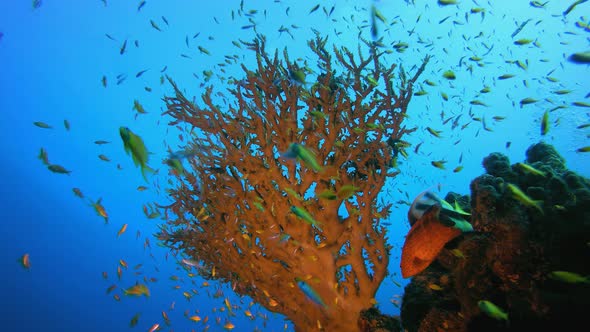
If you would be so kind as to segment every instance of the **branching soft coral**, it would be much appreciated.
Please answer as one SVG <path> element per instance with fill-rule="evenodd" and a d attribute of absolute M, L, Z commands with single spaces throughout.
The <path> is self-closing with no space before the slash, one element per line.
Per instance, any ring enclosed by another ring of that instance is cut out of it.
<path fill-rule="evenodd" d="M 172 125 L 184 123 L 193 127 L 196 156 L 188 159 L 191 167 L 179 179 L 178 187 L 169 191 L 174 202 L 169 208 L 173 215 L 161 229 L 159 237 L 167 245 L 202 263 L 208 272 L 200 273 L 232 284 L 236 292 L 250 296 L 269 310 L 285 314 L 299 330 L 324 329 L 332 331 L 356 330 L 361 311 L 373 306 L 375 293 L 387 273 L 388 255 L 385 232 L 379 221 L 387 215 L 389 206 L 377 207 L 377 197 L 387 178 L 397 175 L 390 166 L 397 153 L 388 141 L 398 141 L 411 130 L 402 126 L 414 84 L 427 62 L 427 57 L 413 78 L 409 79 L 401 69 L 398 92 L 394 90 L 394 65 L 385 68 L 380 60 L 383 55 L 373 44 L 368 43 L 370 54 L 364 58 L 359 46 L 359 58 L 346 48 L 333 48 L 333 55 L 326 50 L 327 39 L 316 38 L 308 43 L 317 58 L 320 74 L 310 82 L 312 70 L 305 64 L 290 61 L 287 51 L 270 56 L 265 51 L 265 37 L 259 36 L 253 42 L 243 44 L 256 53 L 256 69 L 251 70 L 243 66 L 246 77 L 229 90 L 235 101 L 223 109 L 213 101 L 211 86 L 202 96 L 202 104 L 188 100 L 172 80 L 175 96 L 165 98 L 167 114 L 173 117 Z M 308 151 L 321 167 L 314 169 L 300 160 L 289 160 L 284 154 L 294 142 Z M 311 222 L 295 211 L 307 213 L 316 223 Z M 310 289 L 320 300 L 310 298 Z"/>

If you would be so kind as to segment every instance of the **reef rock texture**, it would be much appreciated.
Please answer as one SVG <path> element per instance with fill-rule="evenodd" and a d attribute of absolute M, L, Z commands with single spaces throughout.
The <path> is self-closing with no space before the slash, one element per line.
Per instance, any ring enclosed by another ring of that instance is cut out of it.
<path fill-rule="evenodd" d="M 475 232 L 463 234 L 447 244 L 430 266 L 415 277 L 406 287 L 401 310 L 402 327 L 408 331 L 577 331 L 577 326 L 587 326 L 587 316 L 590 305 L 590 225 L 590 181 L 567 169 L 564 160 L 550 144 L 538 143 L 527 149 L 525 162 L 511 165 L 507 157 L 498 153 L 491 154 L 483 160 L 486 173 L 471 182 L 471 222 Z M 507 314 L 507 319 L 493 318 L 480 310 L 478 303 L 481 299 L 492 302 Z M 577 283 L 553 277 L 553 271 L 568 271 L 582 277 Z M 521 190 L 531 201 L 518 200 L 507 184 L 512 184 Z M 449 194 L 445 199 L 452 203 L 456 198 Z M 466 210 L 464 198 L 456 200 Z"/>
<path fill-rule="evenodd" d="M 401 324 L 400 320 L 398 316 L 393 316 L 385 315 L 378 310 L 379 309 L 374 307 L 368 309 L 361 312 L 360 318 L 358 324 L 359 331 L 364 332 L 402 332 Z"/>

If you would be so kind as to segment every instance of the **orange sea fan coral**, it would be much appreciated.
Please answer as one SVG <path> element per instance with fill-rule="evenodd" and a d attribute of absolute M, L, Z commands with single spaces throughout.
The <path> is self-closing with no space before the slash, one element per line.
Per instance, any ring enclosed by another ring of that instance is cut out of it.
<path fill-rule="evenodd" d="M 383 55 L 371 42 L 365 42 L 371 52 L 369 56 L 356 55 L 347 49 L 334 47 L 332 54 L 326 50 L 327 39 L 316 38 L 308 43 L 317 60 L 317 79 L 310 78 L 315 70 L 306 65 L 291 62 L 285 49 L 281 60 L 277 52 L 271 57 L 265 51 L 265 37 L 259 36 L 251 43 L 243 43 L 256 54 L 256 68 L 251 70 L 242 65 L 246 77 L 229 90 L 235 102 L 227 104 L 224 110 L 212 100 L 213 87 L 208 87 L 202 98 L 202 105 L 187 99 L 172 80 L 175 96 L 165 98 L 167 114 L 173 117 L 172 126 L 183 122 L 194 129 L 195 156 L 187 159 L 190 165 L 184 175 L 178 175 L 178 186 L 168 191 L 174 202 L 166 210 L 170 218 L 160 228 L 159 238 L 168 246 L 203 264 L 202 275 L 231 283 L 236 293 L 248 295 L 269 310 L 285 314 L 301 332 L 321 328 L 330 331 L 357 331 L 361 311 L 373 306 L 375 293 L 387 273 L 389 249 L 380 219 L 387 216 L 389 206 L 378 206 L 377 197 L 387 178 L 398 174 L 390 167 L 394 154 L 387 138 L 398 139 L 413 130 L 402 125 L 415 81 L 424 69 L 427 58 L 412 79 L 400 70 L 399 91 L 394 91 L 394 64 L 386 68 L 380 60 Z M 280 157 L 294 142 L 313 152 L 314 162 L 293 162 Z M 305 84 L 292 82 L 291 73 L 307 68 Z M 305 282 L 313 291 L 316 305 L 297 285 L 297 281 Z M 326 194 L 342 192 L 344 188 L 355 188 L 348 195 Z"/>

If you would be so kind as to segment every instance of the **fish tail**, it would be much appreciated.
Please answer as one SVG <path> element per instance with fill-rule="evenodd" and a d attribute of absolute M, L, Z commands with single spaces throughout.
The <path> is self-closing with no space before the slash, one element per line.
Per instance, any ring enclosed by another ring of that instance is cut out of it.
<path fill-rule="evenodd" d="M 146 182 L 148 181 L 146 175 L 146 171 L 151 174 L 154 174 L 155 172 L 155 170 L 150 167 L 146 165 L 145 165 L 141 167 L 142 176 Z"/>
<path fill-rule="evenodd" d="M 289 150 L 286 150 L 288 151 L 282 153 L 281 156 L 282 158 L 289 159 L 296 159 L 297 157 L 297 156 L 293 151 Z"/>

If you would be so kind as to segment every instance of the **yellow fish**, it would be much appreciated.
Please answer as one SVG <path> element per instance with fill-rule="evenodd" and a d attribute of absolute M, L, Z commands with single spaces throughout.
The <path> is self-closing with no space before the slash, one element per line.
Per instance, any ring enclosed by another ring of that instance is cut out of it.
<path fill-rule="evenodd" d="M 150 292 L 146 285 L 137 283 L 139 284 L 137 284 L 129 288 L 125 290 L 124 289 L 124 294 L 127 295 L 139 296 L 143 295 L 147 297 L 151 296 L 150 295 Z"/>
<path fill-rule="evenodd" d="M 478 306 L 482 312 L 486 314 L 490 317 L 499 320 L 508 320 L 508 314 L 499 307 L 497 306 L 493 303 L 489 301 L 485 300 L 482 300 L 478 301 Z"/>
<path fill-rule="evenodd" d="M 105 219 L 105 223 L 108 223 L 108 215 L 104 207 L 101 203 L 102 198 L 99 198 L 95 203 L 91 202 L 91 205 L 95 210 L 97 214 Z"/>
<path fill-rule="evenodd" d="M 534 207 L 536 209 L 542 214 L 544 214 L 543 207 L 542 209 L 541 203 L 543 202 L 533 200 L 529 197 L 516 186 L 512 184 L 508 183 L 506 185 L 506 189 L 511 193 L 512 197 L 525 205 L 530 207 Z"/>
<path fill-rule="evenodd" d="M 125 127 L 120 127 L 119 129 L 120 135 L 122 139 L 126 153 L 131 155 L 135 165 L 141 167 L 142 176 L 147 180 L 145 173 L 146 170 L 153 173 L 154 171 L 147 165 L 148 159 L 148 152 L 143 141 L 141 137 L 133 133 L 129 128 Z"/>
<path fill-rule="evenodd" d="M 443 288 L 437 284 L 433 283 L 431 283 L 427 286 L 431 289 L 435 291 L 441 291 Z"/>
<path fill-rule="evenodd" d="M 298 217 L 305 221 L 307 223 L 321 230 L 321 223 L 315 220 L 311 214 L 306 210 L 305 209 L 300 207 L 292 206 L 290 210 Z"/>
<path fill-rule="evenodd" d="M 315 155 L 312 151 L 300 144 L 296 143 L 291 143 L 286 153 L 281 154 L 284 158 L 293 159 L 298 159 L 302 161 L 307 167 L 312 169 L 317 172 L 322 171 L 322 167 L 317 160 Z"/>
<path fill-rule="evenodd" d="M 525 173 L 532 174 L 543 177 L 547 174 L 546 173 L 535 168 L 527 164 L 521 163 L 520 162 L 515 164 L 515 166 L 516 166 L 523 170 Z"/>
<path fill-rule="evenodd" d="M 30 254 L 26 253 L 19 259 L 19 261 L 26 270 L 30 269 L 30 262 L 29 255 Z"/>
<path fill-rule="evenodd" d="M 118 232 L 117 235 L 117 237 L 119 237 L 126 231 L 128 224 L 124 224 Z"/>
<path fill-rule="evenodd" d="M 136 111 L 140 114 L 146 114 L 147 112 L 142 105 L 138 100 L 134 100 L 134 105 L 132 109 Z"/>
<path fill-rule="evenodd" d="M 564 271 L 553 271 L 548 274 L 548 277 L 554 280 L 556 280 L 568 283 L 583 283 L 590 284 L 590 278 L 582 276 L 576 273 Z"/>

